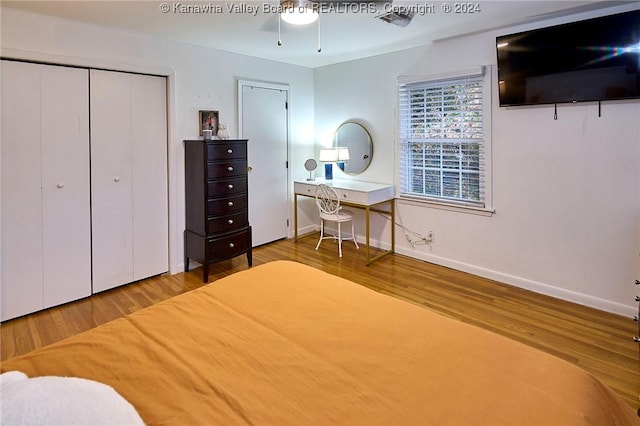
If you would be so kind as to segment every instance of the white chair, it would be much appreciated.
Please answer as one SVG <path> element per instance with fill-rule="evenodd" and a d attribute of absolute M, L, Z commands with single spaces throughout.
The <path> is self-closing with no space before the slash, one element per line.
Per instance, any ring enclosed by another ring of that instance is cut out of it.
<path fill-rule="evenodd" d="M 338 240 L 339 252 L 339 257 L 342 257 L 342 244 L 341 225 L 342 223 L 351 221 L 351 237 L 346 238 L 354 241 L 355 247 L 359 249 L 355 236 L 353 218 L 353 214 L 351 211 L 342 209 L 338 195 L 333 187 L 323 184 L 319 184 L 316 189 L 316 203 L 319 209 L 321 222 L 320 231 L 320 238 L 316 247 L 317 251 L 323 239 L 331 239 Z M 335 222 L 337 225 L 337 235 L 325 236 L 325 221 Z"/>

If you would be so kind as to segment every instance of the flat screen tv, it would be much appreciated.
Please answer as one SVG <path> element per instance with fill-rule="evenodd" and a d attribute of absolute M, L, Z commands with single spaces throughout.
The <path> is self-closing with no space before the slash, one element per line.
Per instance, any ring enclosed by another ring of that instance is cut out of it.
<path fill-rule="evenodd" d="M 496 42 L 500 106 L 526 105 L 615 100 L 640 98 L 640 10 L 622 13 L 497 37 Z"/>

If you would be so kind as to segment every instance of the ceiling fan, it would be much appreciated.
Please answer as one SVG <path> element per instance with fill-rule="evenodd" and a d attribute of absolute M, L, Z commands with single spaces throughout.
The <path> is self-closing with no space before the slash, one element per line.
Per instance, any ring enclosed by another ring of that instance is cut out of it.
<path fill-rule="evenodd" d="M 379 19 L 384 22 L 402 27 L 406 27 L 410 23 L 414 16 L 414 12 L 405 8 L 392 6 L 394 0 L 280 0 L 280 4 L 281 8 L 286 8 L 307 7 L 319 11 L 320 14 L 344 11 L 359 12 L 372 12 L 371 7 L 375 7 L 377 11 L 375 19 Z M 291 31 L 296 25 L 280 21 L 280 14 L 274 14 L 259 28 L 263 31 L 274 32 L 276 31 L 285 33 Z"/>

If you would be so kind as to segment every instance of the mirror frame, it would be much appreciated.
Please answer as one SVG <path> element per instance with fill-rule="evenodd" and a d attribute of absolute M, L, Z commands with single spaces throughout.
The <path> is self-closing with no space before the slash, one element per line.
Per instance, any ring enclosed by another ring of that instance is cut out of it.
<path fill-rule="evenodd" d="M 351 159 L 345 163 L 338 163 L 338 167 L 345 173 L 351 175 L 356 175 L 365 171 L 371 165 L 373 154 L 373 140 L 367 128 L 355 121 L 346 121 L 339 125 L 334 133 L 333 142 L 333 148 L 345 147 L 349 148 L 349 155 Z M 347 144 L 339 145 L 339 132 L 347 126 L 358 126 L 362 131 L 364 137 L 355 142 L 359 145 L 364 145 L 363 149 L 357 151 L 351 147 L 352 144 Z M 349 163 L 355 158 L 355 154 L 357 154 L 358 158 L 362 155 L 365 163 L 359 170 L 349 170 Z"/>

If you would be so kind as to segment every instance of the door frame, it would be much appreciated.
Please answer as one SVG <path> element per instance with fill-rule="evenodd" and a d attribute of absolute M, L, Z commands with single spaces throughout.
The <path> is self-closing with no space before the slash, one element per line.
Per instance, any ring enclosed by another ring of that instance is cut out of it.
<path fill-rule="evenodd" d="M 289 84 L 281 83 L 275 83 L 260 81 L 241 79 L 237 79 L 237 107 L 238 129 L 239 139 L 243 139 L 243 117 L 242 113 L 243 109 L 243 89 L 246 87 L 254 87 L 284 91 L 286 95 L 286 101 L 287 105 L 286 112 L 286 161 L 287 161 L 286 176 L 287 224 L 287 234 L 284 238 L 289 238 L 292 224 L 291 217 L 291 171 L 290 167 L 291 161 L 291 153 L 290 138 L 291 132 L 290 125 L 291 121 L 290 104 L 290 88 Z"/>

